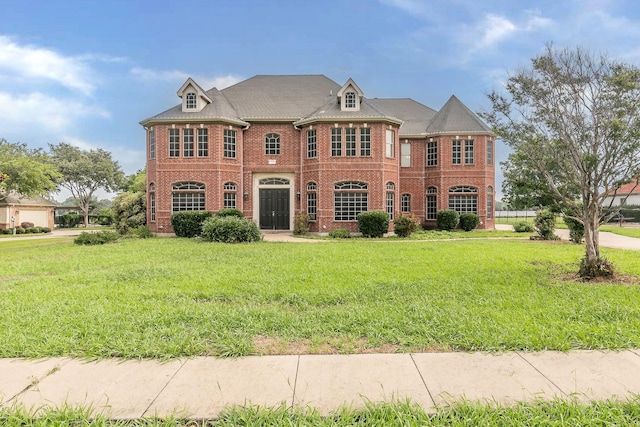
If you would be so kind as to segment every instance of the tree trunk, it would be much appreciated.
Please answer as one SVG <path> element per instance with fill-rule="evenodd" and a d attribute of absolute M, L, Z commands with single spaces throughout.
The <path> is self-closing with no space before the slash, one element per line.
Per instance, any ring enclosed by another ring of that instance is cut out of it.
<path fill-rule="evenodd" d="M 600 257 L 599 244 L 599 232 L 600 208 L 598 204 L 592 202 L 588 205 L 585 205 L 583 218 L 585 234 L 585 244 L 586 254 L 584 259 L 581 264 L 579 275 L 584 278 L 591 279 L 598 277 L 609 277 L 614 275 L 614 266 L 606 260 Z"/>

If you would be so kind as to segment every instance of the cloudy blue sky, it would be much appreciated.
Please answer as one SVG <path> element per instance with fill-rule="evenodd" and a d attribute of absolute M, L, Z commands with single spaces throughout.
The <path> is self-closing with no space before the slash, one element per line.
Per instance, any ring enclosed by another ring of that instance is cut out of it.
<path fill-rule="evenodd" d="M 640 66 L 640 4 L 635 0 L 563 0 L 559 1 L 467 0 L 173 0 L 0 0 L 0 138 L 26 143 L 31 147 L 46 147 L 50 143 L 66 142 L 85 149 L 102 148 L 110 151 L 128 175 L 144 167 L 144 131 L 137 122 L 179 103 L 176 92 L 187 77 L 192 76 L 201 86 L 222 88 L 257 74 L 323 74 L 340 84 L 352 77 L 368 97 L 408 97 L 438 110 L 453 93 L 474 111 L 489 109 L 486 93 L 500 88 L 509 72 L 526 65 L 549 41 L 560 47 L 582 46 Z M 506 158 L 506 148 L 498 146 L 498 160 Z"/>

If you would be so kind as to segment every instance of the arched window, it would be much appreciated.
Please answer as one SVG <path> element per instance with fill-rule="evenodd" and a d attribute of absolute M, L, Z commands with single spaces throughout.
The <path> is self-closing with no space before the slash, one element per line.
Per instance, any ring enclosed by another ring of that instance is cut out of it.
<path fill-rule="evenodd" d="M 386 195 L 386 211 L 389 216 L 389 219 L 392 220 L 394 219 L 395 199 L 395 194 L 394 192 L 395 188 L 395 184 L 392 182 L 387 182 L 386 187 L 387 190 Z"/>
<path fill-rule="evenodd" d="M 476 187 L 466 186 L 456 186 L 449 189 L 449 202 L 448 209 L 457 211 L 459 214 L 470 213 L 478 214 L 478 190 Z"/>
<path fill-rule="evenodd" d="M 205 185 L 202 183 L 185 181 L 187 182 L 177 182 L 172 185 L 172 211 L 175 212 L 193 210 L 205 210 Z"/>
<path fill-rule="evenodd" d="M 309 220 L 313 221 L 316 220 L 317 208 L 317 194 L 316 192 L 317 188 L 317 184 L 314 182 L 309 182 L 306 187 L 307 191 L 306 198 L 307 196 L 307 215 L 309 216 Z"/>
<path fill-rule="evenodd" d="M 334 220 L 339 221 L 353 221 L 357 220 L 357 215 L 368 210 L 368 186 L 366 183 L 357 181 L 346 181 L 334 184 Z"/>
<path fill-rule="evenodd" d="M 150 221 L 156 221 L 156 205 L 155 184 L 150 182 L 149 187 L 149 207 Z"/>
<path fill-rule="evenodd" d="M 197 102 L 196 93 L 190 92 L 186 94 L 186 108 L 189 109 L 196 109 L 197 107 Z"/>
<path fill-rule="evenodd" d="M 437 188 L 432 186 L 427 188 L 426 205 L 426 220 L 437 220 Z"/>
<path fill-rule="evenodd" d="M 259 185 L 290 185 L 290 181 L 289 179 L 281 178 L 264 178 L 260 180 L 259 181 Z"/>
<path fill-rule="evenodd" d="M 226 209 L 236 209 L 237 205 L 236 202 L 237 199 L 236 194 L 237 187 L 235 183 L 231 182 L 226 182 L 223 186 L 224 193 L 223 194 L 223 207 Z"/>
<path fill-rule="evenodd" d="M 344 102 L 345 108 L 355 108 L 357 107 L 356 100 L 356 95 L 355 93 L 350 91 L 345 93 L 345 100 Z"/>
<path fill-rule="evenodd" d="M 409 194 L 402 194 L 401 199 L 401 209 L 402 213 L 407 213 L 411 212 L 411 195 Z"/>
<path fill-rule="evenodd" d="M 280 155 L 280 135 L 274 133 L 270 133 L 265 136 L 265 155 Z"/>

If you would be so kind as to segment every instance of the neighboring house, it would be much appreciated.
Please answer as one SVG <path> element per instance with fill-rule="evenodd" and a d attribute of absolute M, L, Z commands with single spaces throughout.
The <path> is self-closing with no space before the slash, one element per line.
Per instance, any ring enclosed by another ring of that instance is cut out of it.
<path fill-rule="evenodd" d="M 27 222 L 33 223 L 36 226 L 54 228 L 54 212 L 56 205 L 40 196 L 28 197 L 22 196 L 14 191 L 0 197 L 0 230 L 16 227 L 20 227 L 20 223 Z"/>
<path fill-rule="evenodd" d="M 640 206 L 640 183 L 636 180 L 622 186 L 616 190 L 614 195 L 611 191 L 612 194 L 606 198 L 603 203 L 604 206 L 609 206 L 610 204 L 613 206 L 620 206 L 625 205 Z"/>
<path fill-rule="evenodd" d="M 325 232 L 339 228 L 357 231 L 357 215 L 364 211 L 387 211 L 392 219 L 403 213 L 411 213 L 427 226 L 435 227 L 437 211 L 447 209 L 477 213 L 481 219 L 481 228 L 494 228 L 494 193 L 495 134 L 478 117 L 453 95 L 438 112 L 409 98 L 369 99 L 351 78 L 342 86 L 322 75 L 267 76 L 259 75 L 222 90 L 204 90 L 190 77 L 178 91 L 181 103 L 140 123 L 146 128 L 147 158 L 147 224 L 155 232 L 172 232 L 170 218 L 173 213 L 186 210 L 207 210 L 215 212 L 223 208 L 238 208 L 264 230 L 291 230 L 295 213 L 306 212 L 311 218 L 310 231 Z"/>

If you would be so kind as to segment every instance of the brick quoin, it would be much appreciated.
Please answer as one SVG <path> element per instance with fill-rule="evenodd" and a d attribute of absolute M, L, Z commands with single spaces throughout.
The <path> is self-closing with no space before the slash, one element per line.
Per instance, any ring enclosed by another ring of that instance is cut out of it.
<path fill-rule="evenodd" d="M 449 208 L 449 188 L 460 186 L 476 188 L 478 211 L 481 221 L 480 229 L 494 228 L 494 207 L 488 212 L 488 197 L 492 200 L 495 193 L 495 139 L 492 132 L 448 134 L 415 135 L 403 136 L 399 123 L 383 119 L 351 120 L 343 117 L 296 126 L 293 119 L 246 120 L 251 124 L 242 126 L 228 123 L 218 118 L 212 119 L 148 120 L 145 126 L 147 134 L 147 224 L 155 233 L 173 233 L 171 226 L 173 184 L 184 182 L 196 182 L 204 185 L 205 209 L 214 212 L 224 208 L 224 183 L 235 183 L 235 190 L 225 190 L 236 195 L 236 206 L 245 216 L 258 222 L 258 180 L 265 177 L 287 178 L 291 204 L 290 225 L 296 212 L 306 212 L 308 193 L 315 192 L 317 215 L 310 224 L 311 232 L 325 233 L 338 228 L 345 228 L 353 232 L 357 231 L 357 221 L 335 221 L 334 216 L 335 184 L 343 182 L 354 181 L 367 183 L 368 210 L 386 211 L 387 192 L 394 193 L 394 217 L 401 214 L 401 195 L 410 194 L 411 213 L 426 227 L 435 227 L 435 221 L 426 219 L 426 192 L 428 187 L 436 187 L 437 211 Z M 224 158 L 223 134 L 225 130 L 236 132 L 236 158 Z M 331 131 L 336 128 L 343 130 L 341 156 L 331 156 Z M 265 139 L 268 134 L 278 134 L 280 139 L 280 154 L 265 154 Z M 179 130 L 180 150 L 178 157 L 169 157 L 169 129 Z M 370 129 L 371 152 L 369 156 L 360 156 L 360 129 Z M 184 157 L 184 129 L 194 129 L 194 156 Z M 208 129 L 208 155 L 204 157 L 198 155 L 198 129 Z M 356 156 L 347 156 L 345 129 L 356 129 Z M 316 132 L 317 157 L 307 159 L 307 133 L 310 129 Z M 430 140 L 437 142 L 437 166 L 427 166 L 427 144 Z M 462 141 L 461 164 L 452 164 L 452 143 L 457 139 Z M 410 167 L 401 166 L 401 146 L 404 142 L 411 145 Z M 464 146 L 466 140 L 474 140 L 474 162 L 466 165 Z M 394 133 L 393 157 L 386 156 L 386 136 L 388 129 Z M 150 139 L 152 132 L 155 137 L 155 157 L 150 157 Z M 492 163 L 487 163 L 487 146 L 490 142 L 493 147 Z M 151 218 L 151 194 L 155 199 L 155 218 Z M 316 190 L 307 191 L 308 183 L 315 184 Z M 394 190 L 387 190 L 387 183 L 393 183 Z"/>

